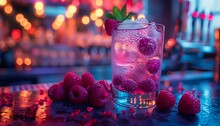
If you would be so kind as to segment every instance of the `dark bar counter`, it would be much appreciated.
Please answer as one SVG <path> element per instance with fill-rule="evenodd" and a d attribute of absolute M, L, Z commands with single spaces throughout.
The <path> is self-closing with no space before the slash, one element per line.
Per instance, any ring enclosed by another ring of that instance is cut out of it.
<path fill-rule="evenodd" d="M 208 80 L 172 81 L 165 80 L 161 84 L 161 89 L 165 89 L 169 90 L 171 89 L 176 98 L 176 103 L 174 107 L 169 111 L 160 111 L 155 107 L 151 108 L 147 110 L 143 109 L 136 109 L 134 113 L 129 112 L 131 108 L 125 108 L 114 104 L 113 100 L 104 108 L 100 109 L 94 108 L 94 111 L 88 113 L 86 110 L 89 105 L 75 105 L 70 103 L 58 102 L 53 102 L 48 98 L 41 106 L 40 104 L 36 113 L 36 117 L 34 120 L 30 120 L 22 118 L 20 118 L 21 114 L 26 108 L 43 99 L 47 97 L 47 90 L 53 83 L 37 84 L 24 85 L 6 86 L 1 86 L 0 89 L 1 92 L 12 93 L 14 96 L 13 103 L 13 107 L 4 107 L 0 109 L 0 125 L 3 126 L 40 126 L 38 125 L 46 126 L 51 125 L 51 126 L 86 125 L 91 126 L 91 120 L 96 120 L 95 125 L 102 126 L 119 125 L 117 126 L 128 125 L 136 126 L 149 125 L 167 125 L 171 126 L 182 125 L 210 125 L 212 126 L 220 124 L 220 85 Z M 178 113 L 178 107 L 177 109 L 178 102 L 182 95 L 187 90 L 191 91 L 194 90 L 196 95 L 199 91 L 201 94 L 200 98 L 201 106 L 201 112 L 194 116 L 190 115 L 182 115 Z M 78 115 L 73 118 L 70 117 L 71 113 L 79 108 L 82 111 Z M 106 111 L 112 111 L 112 116 L 107 117 L 102 114 Z M 177 88 L 180 82 L 181 82 L 184 88 L 184 91 L 178 91 Z M 122 110 L 126 110 L 126 114 L 122 114 Z"/>

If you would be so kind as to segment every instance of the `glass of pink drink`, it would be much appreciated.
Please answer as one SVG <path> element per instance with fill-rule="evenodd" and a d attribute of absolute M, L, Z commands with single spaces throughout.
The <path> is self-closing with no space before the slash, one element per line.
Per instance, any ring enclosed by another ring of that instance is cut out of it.
<path fill-rule="evenodd" d="M 112 73 L 113 93 L 115 102 L 120 105 L 130 107 L 142 108 L 146 108 L 153 107 L 155 104 L 160 85 L 160 80 L 162 64 L 163 51 L 164 35 L 164 31 L 165 27 L 159 24 L 151 23 L 134 22 L 132 23 L 120 23 L 114 31 L 113 29 L 112 40 Z"/>

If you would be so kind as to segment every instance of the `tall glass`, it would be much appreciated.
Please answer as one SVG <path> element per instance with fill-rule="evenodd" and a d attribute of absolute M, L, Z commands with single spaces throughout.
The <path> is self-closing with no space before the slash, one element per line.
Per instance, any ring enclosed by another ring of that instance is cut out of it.
<path fill-rule="evenodd" d="M 129 107 L 144 108 L 148 108 L 154 106 L 156 102 L 156 99 L 160 85 L 160 79 L 161 73 L 163 52 L 164 36 L 164 31 L 165 27 L 163 25 L 151 23 L 133 23 L 127 24 L 121 23 L 123 24 L 118 24 L 117 29 L 113 30 L 112 41 L 112 73 L 113 93 L 115 102 L 120 105 Z"/>

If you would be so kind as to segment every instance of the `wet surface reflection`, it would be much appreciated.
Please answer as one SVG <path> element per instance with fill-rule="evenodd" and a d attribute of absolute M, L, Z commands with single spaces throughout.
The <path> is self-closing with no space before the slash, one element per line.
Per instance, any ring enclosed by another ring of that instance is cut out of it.
<path fill-rule="evenodd" d="M 180 83 L 166 82 L 162 84 L 163 89 L 169 90 L 171 87 L 177 101 L 174 107 L 169 111 L 159 111 L 156 107 L 152 107 L 147 109 L 138 109 L 134 108 L 134 112 L 131 113 L 130 108 L 123 107 L 112 102 L 106 106 L 106 108 L 99 109 L 95 108 L 92 112 L 87 112 L 87 108 L 92 106 L 88 104 L 80 105 L 74 105 L 70 103 L 64 102 L 53 102 L 48 98 L 47 94 L 47 90 L 40 89 L 39 91 L 24 90 L 14 93 L 13 107 L 4 107 L 0 109 L 0 126 L 15 125 L 28 125 L 35 126 L 41 125 L 45 126 L 52 125 L 82 125 L 92 119 L 98 119 L 97 124 L 100 125 L 114 125 L 146 125 L 144 124 L 153 125 L 179 125 L 215 125 L 220 123 L 220 85 L 211 83 L 207 81 L 197 81 L 193 82 L 182 82 L 182 87 L 179 91 Z M 196 96 L 199 92 L 201 94 L 199 98 L 201 102 L 201 109 L 200 113 L 194 116 L 184 115 L 179 114 L 177 106 L 180 99 L 183 93 L 188 90 L 189 91 L 193 91 Z M 23 118 L 19 118 L 33 104 L 39 104 L 36 113 L 35 120 L 26 120 Z M 110 111 L 114 114 L 109 118 L 103 116 L 103 112 Z M 77 110 L 81 110 L 81 112 L 72 119 L 71 114 Z M 125 113 L 121 112 L 125 110 Z"/>

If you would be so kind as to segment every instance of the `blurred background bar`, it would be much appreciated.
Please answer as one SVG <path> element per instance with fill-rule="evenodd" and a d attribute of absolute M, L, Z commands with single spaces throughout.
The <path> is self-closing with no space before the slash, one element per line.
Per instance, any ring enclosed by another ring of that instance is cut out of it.
<path fill-rule="evenodd" d="M 50 83 L 60 81 L 66 72 L 73 71 L 79 74 L 85 71 L 89 71 L 95 74 L 96 79 L 111 79 L 111 37 L 107 36 L 103 26 L 104 18 L 103 14 L 110 11 L 115 6 L 121 7 L 125 4 L 127 4 L 128 11 L 132 11 L 138 14 L 132 18 L 139 18 L 146 17 L 150 22 L 152 21 L 166 25 L 164 52 L 163 68 L 162 72 L 163 76 L 163 80 L 177 80 L 214 79 L 219 81 L 219 63 L 220 51 L 219 41 L 220 15 L 219 0 L 127 0 L 36 0 L 0 0 L 0 85 L 12 85 L 28 83 Z"/>

